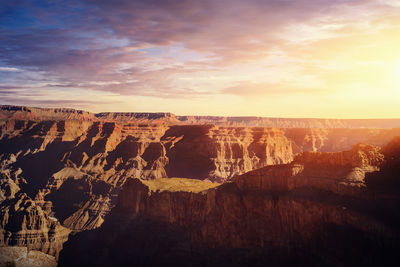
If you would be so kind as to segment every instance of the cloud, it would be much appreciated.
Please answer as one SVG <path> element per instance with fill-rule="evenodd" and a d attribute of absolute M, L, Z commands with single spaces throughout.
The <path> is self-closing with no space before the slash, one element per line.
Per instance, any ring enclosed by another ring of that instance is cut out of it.
<path fill-rule="evenodd" d="M 399 19 L 399 8 L 395 1 L 389 0 L 372 1 L 364 0 L 296 0 L 277 1 L 251 0 L 247 1 L 231 0 L 212 1 L 176 0 L 151 0 L 147 1 L 127 0 L 73 0 L 60 5 L 47 0 L 37 4 L 29 1 L 14 1 L 4 4 L 0 10 L 0 78 L 3 84 L 9 87 L 7 92 L 14 92 L 16 97 L 28 92 L 18 89 L 29 86 L 31 91 L 54 91 L 63 92 L 73 90 L 108 92 L 118 95 L 192 99 L 220 93 L 233 95 L 246 96 L 311 93 L 319 91 L 313 86 L 299 86 L 308 76 L 313 75 L 322 80 L 329 78 L 322 66 L 341 51 L 347 52 L 350 40 L 356 36 L 373 30 L 378 32 L 395 27 L 392 22 Z M 287 73 L 293 78 L 289 83 L 285 78 L 273 80 L 271 70 L 260 65 L 278 64 L 270 56 L 277 51 L 295 59 L 276 68 L 276 72 Z M 208 76 L 233 76 L 230 82 L 218 81 L 212 86 L 203 79 L 192 78 Z M 240 83 L 243 79 L 235 78 L 241 68 L 246 71 L 248 82 Z M 307 67 L 303 61 L 318 62 Z"/>
<path fill-rule="evenodd" d="M 239 96 L 244 97 L 260 97 L 266 96 L 277 95 L 310 94 L 321 93 L 321 90 L 313 88 L 299 88 L 298 86 L 287 84 L 258 83 L 254 83 L 250 81 L 246 81 L 239 84 L 235 86 L 224 88 L 220 93 L 226 94 L 230 94 Z"/>
<path fill-rule="evenodd" d="M 11 72 L 19 71 L 19 70 L 18 68 L 10 67 L 0 67 L 0 71 Z"/>
<path fill-rule="evenodd" d="M 62 105 L 68 105 L 77 106 L 99 104 L 104 104 L 104 101 L 79 100 L 72 100 L 68 99 L 58 100 L 45 100 L 29 99 L 19 98 L 7 97 L 2 99 L 2 104 L 8 104 L 29 105 L 51 106 L 52 106 L 56 107 Z"/>

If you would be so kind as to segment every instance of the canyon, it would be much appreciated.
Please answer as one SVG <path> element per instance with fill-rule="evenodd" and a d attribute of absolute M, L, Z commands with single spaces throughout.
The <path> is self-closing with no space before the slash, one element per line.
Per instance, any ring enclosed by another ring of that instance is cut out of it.
<path fill-rule="evenodd" d="M 94 113 L 86 111 L 69 108 L 41 108 L 21 106 L 0 105 L 0 119 L 47 120 L 73 120 L 96 121 L 130 122 L 153 123 L 159 123 L 171 125 L 184 125 L 209 124 L 221 126 L 264 127 L 287 128 L 355 128 L 400 128 L 400 119 L 336 119 L 314 118 L 282 118 L 249 116 L 245 117 L 204 116 L 178 115 L 166 112 L 153 113 L 137 112 L 106 112 Z"/>
<path fill-rule="evenodd" d="M 378 147 L 367 145 L 356 145 L 350 151 L 326 153 L 308 152 L 298 155 L 292 163 L 266 167 L 237 176 L 231 181 L 216 187 L 210 184 L 194 184 L 190 187 L 181 187 L 181 181 L 172 180 L 168 191 L 160 183 L 132 178 L 127 180 L 119 196 L 117 205 L 108 216 L 103 226 L 95 231 L 80 233 L 69 240 L 60 257 L 59 266 L 115 264 L 153 265 L 257 266 L 266 264 L 272 266 L 346 266 L 350 264 L 358 266 L 395 266 L 399 263 L 396 252 L 400 244 L 399 217 L 400 199 L 398 193 L 400 168 L 399 162 L 400 142 L 397 141 L 397 159 L 390 158 L 387 154 L 381 154 Z M 390 168 L 392 181 L 383 179 L 370 183 L 373 177 L 384 175 Z M 393 194 L 381 189 L 390 187 Z M 76 260 L 78 254 L 88 255 Z M 392 149 L 385 146 L 384 151 Z M 379 170 L 380 165 L 384 171 Z"/>
<path fill-rule="evenodd" d="M 400 120 L 280 119 L 276 118 L 180 116 L 169 113 L 93 113 L 70 109 L 47 109 L 11 106 L 1 106 L 0 115 L 0 231 L 0 246 L 18 246 L 46 253 L 59 259 L 59 266 L 82 265 L 95 265 L 92 257 L 108 247 L 106 240 L 114 240 L 115 249 L 96 259 L 100 265 L 114 264 L 112 259 L 122 264 L 135 263 L 142 265 L 158 251 L 165 262 L 177 261 L 185 264 L 190 261 L 213 265 L 217 262 L 243 265 L 249 261 L 276 260 L 278 265 L 289 255 L 299 255 L 306 265 L 316 255 L 323 261 L 341 262 L 336 258 L 327 260 L 319 247 L 332 248 L 333 255 L 344 253 L 334 241 L 335 234 L 356 233 L 368 244 L 366 249 L 376 250 L 384 256 L 398 244 L 398 229 L 394 226 L 398 221 L 398 169 Z M 136 248 L 135 259 L 118 254 L 127 252 L 123 246 Z M 80 263 L 72 262 L 83 250 L 87 256 Z M 384 245 L 389 244 L 387 252 L 375 243 L 380 239 Z M 167 245 L 172 244 L 172 252 L 162 247 Z M 345 253 L 361 253 L 354 248 Z M 327 239 L 318 240 L 318 234 Z M 376 263 L 377 257 L 369 260 Z"/>

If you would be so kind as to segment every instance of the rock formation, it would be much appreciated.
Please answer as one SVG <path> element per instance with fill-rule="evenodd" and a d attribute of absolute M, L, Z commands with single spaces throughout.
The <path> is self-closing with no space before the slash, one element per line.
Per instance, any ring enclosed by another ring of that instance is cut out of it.
<path fill-rule="evenodd" d="M 343 265 L 350 264 L 372 266 L 379 264 L 394 265 L 399 262 L 394 253 L 400 244 L 398 208 L 388 209 L 382 214 L 382 205 L 367 190 L 354 190 L 354 183 L 358 183 L 355 187 L 366 186 L 364 178 L 366 174 L 376 172 L 385 159 L 377 147 L 366 145 L 356 145 L 352 150 L 335 153 L 319 153 L 311 152 L 300 155 L 290 164 L 266 167 L 236 177 L 234 181 L 214 187 L 207 184 L 198 192 L 189 191 L 175 182 L 169 189 L 157 190 L 157 183 L 148 182 L 137 179 L 128 179 L 119 195 L 118 203 L 101 228 L 95 232 L 82 234 L 68 243 L 60 258 L 60 266 L 67 266 L 76 263 L 74 255 L 79 251 L 89 255 L 94 255 L 105 248 L 94 247 L 91 242 L 101 243 L 107 240 L 119 240 L 118 251 L 109 250 L 107 255 L 102 255 L 101 261 L 91 262 L 95 264 L 109 264 L 113 258 L 120 264 L 131 264 L 140 262 L 146 256 L 149 264 L 159 264 L 163 260 L 184 264 L 188 260 L 197 264 L 201 263 L 216 266 L 241 265 L 249 259 L 254 260 L 253 264 L 279 258 L 277 266 L 281 266 L 286 257 L 294 257 L 299 262 L 290 262 L 290 265 Z M 171 242 L 168 248 L 160 248 L 155 241 L 152 247 L 147 247 L 146 237 L 158 240 L 156 235 L 163 235 L 164 242 Z M 124 247 L 141 247 L 142 256 L 135 254 L 137 258 L 123 257 Z M 121 235 L 132 235 L 139 239 L 121 239 Z M 121 234 L 113 231 L 117 223 L 123 230 Z M 209 248 L 213 248 L 214 256 L 207 255 Z M 140 235 L 130 227 L 144 231 Z M 81 263 L 88 264 L 90 259 L 82 259 Z M 235 251 L 242 253 L 230 258 Z M 172 259 L 167 257 L 172 252 Z M 186 248 L 182 252 L 181 245 Z"/>
<path fill-rule="evenodd" d="M 25 193 L 18 193 L 14 198 L 1 202 L 0 207 L 0 246 L 24 246 L 31 250 L 38 250 L 57 257 L 62 248 L 63 243 L 67 240 L 70 230 L 62 226 L 56 218 L 49 216 L 32 200 Z"/>
<path fill-rule="evenodd" d="M 252 171 L 236 178 L 236 182 L 239 188 L 246 190 L 288 191 L 307 186 L 329 191 L 341 195 L 347 195 L 355 197 L 368 197 L 365 181 L 365 177 L 367 173 L 378 171 L 384 160 L 384 155 L 379 152 L 380 148 L 368 145 L 359 144 L 354 146 L 351 150 L 342 152 L 304 152 L 296 156 L 293 162 L 289 164 L 266 167 Z"/>
<path fill-rule="evenodd" d="M 188 117 L 176 116 L 169 113 L 92 113 L 70 109 L 47 109 L 9 106 L 0 106 L 0 203 L 2 210 L 1 241 L 3 245 L 22 245 L 55 255 L 59 252 L 70 231 L 92 230 L 100 227 L 115 204 L 122 185 L 127 189 L 132 181 L 126 182 L 129 177 L 141 179 L 140 185 L 149 196 L 138 205 L 138 214 L 159 223 L 182 227 L 206 223 L 195 233 L 190 232 L 187 242 L 204 243 L 214 246 L 222 246 L 229 243 L 247 246 L 260 246 L 240 237 L 255 234 L 250 232 L 227 232 L 229 236 L 239 236 L 232 240 L 214 235 L 223 228 L 209 226 L 226 217 L 225 210 L 233 209 L 233 216 L 243 216 L 251 209 L 249 205 L 259 205 L 241 195 L 250 192 L 270 192 L 270 199 L 257 199 L 268 207 L 276 204 L 290 213 L 292 197 L 305 194 L 302 190 L 311 186 L 315 190 L 326 190 L 337 199 L 355 198 L 359 201 L 373 201 L 389 214 L 394 207 L 398 207 L 396 192 L 397 180 L 392 178 L 394 173 L 398 173 L 396 160 L 387 161 L 397 157 L 396 140 L 379 152 L 379 148 L 368 145 L 353 145 L 360 142 L 381 146 L 400 133 L 400 129 L 360 129 L 366 125 L 377 125 L 383 128 L 396 125 L 396 121 L 297 120 L 254 118 Z M 266 125 L 297 126 L 328 126 L 331 128 L 287 128 L 243 127 L 243 125 L 262 126 Z M 214 189 L 198 193 L 211 184 L 215 187 L 216 182 L 231 182 Z M 175 192 L 177 182 L 190 192 Z M 199 181 L 186 183 L 174 178 L 191 178 Z M 286 202 L 276 202 L 277 193 L 283 199 L 288 198 Z M 202 217 L 202 221 L 187 221 L 190 216 L 195 220 Z M 327 214 L 336 214 L 336 208 L 332 208 Z M 188 207 L 180 208 L 182 202 L 187 203 Z M 198 206 L 204 208 L 208 212 L 197 210 Z M 358 129 L 338 129 L 345 126 Z M 231 221 L 223 226 L 230 229 L 228 224 L 237 222 Z M 118 211 L 124 205 L 120 200 Z M 231 231 L 243 231 L 242 227 Z M 298 205 L 313 205 L 305 202 Z M 125 193 L 119 198 L 129 197 Z M 261 239 L 268 243 L 271 239 Z"/>
<path fill-rule="evenodd" d="M 54 257 L 44 253 L 37 251 L 30 251 L 25 247 L 0 247 L 0 266 L 6 266 L 25 267 L 29 266 L 30 267 L 53 267 L 57 266 L 57 262 Z"/>
<path fill-rule="evenodd" d="M 167 177 L 182 177 L 222 181 L 255 168 L 273 164 L 287 163 L 293 159 L 291 141 L 286 138 L 281 130 L 264 128 L 233 128 L 210 126 L 167 126 L 159 124 L 140 124 L 130 123 L 120 124 L 113 122 L 67 120 L 44 121 L 9 120 L 1 121 L 0 145 L 1 149 L 0 196 L 4 204 L 28 200 L 45 220 L 55 217 L 67 228 L 74 231 L 90 230 L 99 227 L 103 222 L 106 215 L 113 206 L 120 187 L 128 177 L 139 177 L 145 179 L 151 179 Z M 14 240 L 4 238 L 4 244 L 22 244 L 29 241 L 28 235 L 20 235 L 19 230 L 10 229 L 6 232 L 19 237 Z M 33 248 L 55 255 L 61 247 L 52 248 L 46 240 L 39 246 L 36 242 Z M 47 222 L 41 222 L 39 235 L 46 236 L 46 230 L 42 227 Z M 21 227 L 22 223 L 15 226 Z"/>
<path fill-rule="evenodd" d="M 210 124 L 219 126 L 240 127 L 263 127 L 286 128 L 338 128 L 342 129 L 355 128 L 372 128 L 383 129 L 400 128 L 400 119 L 330 119 L 302 118 L 282 118 L 260 117 L 234 117 L 212 116 L 180 116 L 170 113 L 147 113 L 125 112 L 111 112 L 93 113 L 85 111 L 68 108 L 41 108 L 18 106 L 0 105 L 0 119 L 44 120 L 79 120 L 125 122 L 148 123 L 158 123 L 172 125 L 208 125 Z"/>

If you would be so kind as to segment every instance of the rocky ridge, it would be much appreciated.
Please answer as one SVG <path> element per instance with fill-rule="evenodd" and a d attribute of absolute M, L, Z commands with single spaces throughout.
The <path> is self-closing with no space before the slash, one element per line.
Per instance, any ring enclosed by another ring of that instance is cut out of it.
<path fill-rule="evenodd" d="M 124 264 L 140 262 L 145 257 L 151 258 L 150 263 L 157 264 L 168 260 L 176 263 L 195 262 L 216 266 L 249 265 L 262 262 L 272 265 L 274 257 L 278 257 L 277 266 L 281 266 L 290 256 L 296 259 L 287 265 L 344 265 L 350 262 L 367 266 L 386 263 L 390 266 L 395 265 L 397 261 L 394 252 L 400 243 L 400 232 L 397 224 L 400 220 L 397 213 L 400 201 L 397 195 L 397 205 L 388 209 L 387 202 L 379 202 L 369 188 L 365 178 L 370 174 L 380 172 L 379 167 L 387 162 L 377 147 L 359 144 L 348 151 L 333 153 L 320 153 L 310 152 L 301 154 L 290 164 L 266 167 L 238 176 L 231 182 L 198 192 L 187 191 L 184 187 L 180 190 L 160 190 L 139 179 L 128 179 L 119 195 L 118 203 L 101 228 L 94 233 L 82 233 L 79 237 L 68 242 L 60 258 L 60 266 L 66 266 L 74 263 L 74 253 L 84 251 L 89 255 L 94 255 L 103 247 L 95 248 L 90 242 L 102 243 L 106 240 L 119 240 L 118 251 L 110 251 L 110 255 L 103 255 L 98 263 L 108 263 L 112 259 L 118 258 L 118 263 Z M 168 248 L 161 248 L 156 245 L 151 248 L 141 250 L 142 255 L 135 255 L 134 259 L 123 256 L 124 247 L 146 247 L 146 238 L 135 232 L 136 242 L 129 239 L 121 240 L 119 234 L 114 231 L 116 223 L 123 228 L 123 235 L 130 235 L 132 226 L 145 232 L 141 235 L 158 240 L 156 236 L 164 232 L 162 239 L 171 242 Z M 208 255 L 207 248 L 213 248 L 213 256 Z M 83 259 L 83 263 L 87 264 L 89 259 Z M 177 241 L 175 235 L 182 236 Z M 90 243 L 80 243 L 83 239 Z M 182 245 L 188 249 L 181 251 Z M 385 213 L 381 208 L 386 207 Z"/>
<path fill-rule="evenodd" d="M 298 129 L 254 127 L 240 127 L 208 125 L 173 125 L 174 114 L 124 113 L 105 113 L 98 115 L 70 109 L 40 109 L 2 106 L 0 125 L 0 198 L 2 210 L 9 217 L 0 228 L 3 232 L 2 245 L 26 245 L 56 256 L 71 230 L 75 232 L 96 229 L 102 225 L 107 215 L 114 206 L 120 189 L 129 177 L 142 178 L 144 184 L 149 180 L 166 181 L 161 178 L 181 177 L 222 182 L 233 181 L 235 190 L 247 192 L 262 179 L 262 187 L 269 183 L 272 187 L 265 190 L 280 192 L 293 192 L 311 184 L 319 190 L 327 190 L 336 195 L 361 199 L 378 198 L 387 204 L 388 188 L 396 188 L 396 180 L 384 188 L 379 181 L 381 176 L 392 177 L 395 164 L 384 163 L 386 174 L 379 170 L 380 160 L 378 148 L 359 145 L 346 152 L 336 152 L 350 148 L 355 144 L 363 141 L 374 145 L 383 145 L 399 133 L 399 129 Z M 17 202 L 30 207 L 26 214 L 15 208 Z M 396 206 L 396 192 L 391 194 L 391 206 Z M 13 214 L 24 217 L 28 221 L 12 218 Z M 245 182 L 239 182 L 243 173 L 248 177 Z M 165 123 L 164 116 L 170 117 L 171 122 Z M 174 209 L 180 204 L 175 204 L 167 209 Z M 172 192 L 162 190 L 166 196 Z M 163 218 L 162 223 L 171 223 Z M 190 193 L 196 199 L 198 194 Z M 161 209 L 160 216 L 166 212 Z M 256 185 L 255 191 L 261 191 Z M 192 240 L 204 240 L 200 237 Z M 179 196 L 175 202 L 181 201 Z M 277 191 L 276 182 L 280 187 Z"/>
<path fill-rule="evenodd" d="M 38 250 L 57 257 L 62 248 L 63 243 L 67 240 L 70 230 L 62 226 L 57 219 L 48 215 L 32 200 L 25 193 L 18 193 L 14 198 L 1 202 L 0 207 L 0 215 L 1 219 L 0 224 L 0 246 L 22 246 L 26 247 L 30 250 Z"/>
<path fill-rule="evenodd" d="M 4 266 L 27 267 L 25 266 L 34 267 L 53 267 L 57 266 L 57 262 L 55 258 L 47 254 L 38 251 L 28 250 L 27 247 L 0 247 L 0 266 Z"/>
<path fill-rule="evenodd" d="M 289 162 L 293 159 L 291 143 L 281 130 L 264 128 L 233 128 L 210 126 L 168 126 L 157 124 L 143 124 L 69 120 L 51 121 L 6 120 L 1 122 L 0 145 L 2 149 L 0 155 L 1 162 L 0 195 L 5 210 L 12 210 L 12 203 L 28 199 L 35 204 L 35 210 L 40 210 L 40 220 L 45 221 L 49 218 L 57 218 L 63 226 L 73 231 L 91 230 L 101 226 L 106 215 L 113 206 L 119 190 L 128 177 L 140 177 L 144 179 L 151 179 L 171 177 L 182 177 L 222 181 L 252 169 L 268 165 Z M 61 246 L 52 247 L 52 243 L 43 222 L 37 230 L 37 235 L 43 237 L 42 246 L 35 244 L 34 248 L 56 256 Z M 5 240 L 3 245 L 22 244 L 30 242 L 28 236 L 8 229 L 13 236 L 13 240 Z M 19 228 L 24 227 L 22 221 L 14 221 Z"/>
<path fill-rule="evenodd" d="M 181 116 L 166 112 L 155 113 L 131 112 L 109 112 L 93 113 L 85 111 L 68 108 L 41 108 L 20 106 L 4 105 L 0 105 L 0 119 L 44 120 L 66 120 L 70 119 L 79 120 L 104 121 L 125 122 L 158 123 L 173 125 L 181 124 L 182 125 L 205 125 L 210 124 L 219 126 L 240 127 L 264 127 L 287 128 L 382 128 L 400 128 L 400 119 L 329 119 L 307 118 L 284 118 L 262 117 L 233 117 L 211 116 Z"/>

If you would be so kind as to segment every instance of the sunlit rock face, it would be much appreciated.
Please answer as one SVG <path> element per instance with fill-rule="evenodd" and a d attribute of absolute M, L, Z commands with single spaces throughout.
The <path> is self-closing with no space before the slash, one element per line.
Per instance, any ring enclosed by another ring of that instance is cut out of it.
<path fill-rule="evenodd" d="M 67 240 L 70 230 L 62 226 L 57 219 L 48 215 L 32 200 L 25 193 L 19 193 L 14 196 L 16 197 L 1 202 L 0 207 L 0 215 L 1 219 L 0 224 L 0 244 L 3 246 L 24 246 L 31 250 L 38 250 L 57 257 L 62 248 L 63 243 Z"/>
<path fill-rule="evenodd" d="M 332 153 L 312 152 L 304 153 L 296 157 L 295 161 L 289 164 L 266 167 L 252 171 L 236 177 L 233 182 L 196 194 L 192 192 L 153 192 L 144 184 L 138 180 L 128 180 L 120 194 L 117 208 L 124 211 L 187 227 L 191 229 L 193 225 L 203 224 L 204 229 L 192 234 L 197 238 L 209 238 L 208 242 L 215 242 L 220 245 L 229 244 L 239 247 L 256 245 L 261 247 L 261 240 L 246 240 L 250 236 L 255 236 L 251 233 L 245 234 L 243 230 L 250 231 L 259 231 L 255 229 L 232 229 L 233 225 L 242 224 L 236 221 L 240 218 L 248 221 L 241 226 L 251 226 L 253 220 L 257 220 L 258 215 L 268 220 L 276 219 L 282 223 L 275 228 L 265 222 L 264 228 L 271 227 L 271 232 L 264 236 L 269 241 L 278 227 L 279 231 L 297 231 L 304 232 L 295 228 L 310 227 L 323 218 L 328 222 L 339 224 L 355 224 L 354 216 L 362 216 L 353 214 L 347 215 L 348 211 L 343 211 L 342 207 L 325 203 L 314 203 L 310 200 L 301 200 L 291 195 L 297 190 L 306 190 L 324 191 L 344 198 L 349 197 L 363 199 L 370 199 L 365 183 L 365 174 L 378 170 L 384 159 L 378 147 L 366 145 L 356 145 L 352 150 Z M 279 211 L 278 218 L 274 218 L 273 211 Z M 380 225 L 372 220 L 373 227 Z M 231 230 L 235 232 L 228 234 L 224 233 Z M 227 216 L 226 211 L 231 215 Z"/>
<path fill-rule="evenodd" d="M 282 131 L 277 129 L 261 128 L 235 128 L 208 126 L 172 126 L 166 133 L 162 140 L 169 140 L 177 137 L 182 139 L 168 146 L 166 154 L 169 160 L 166 166 L 166 172 L 169 177 L 208 178 L 218 180 L 225 180 L 237 175 L 262 166 L 284 163 L 289 162 L 293 159 L 293 154 L 290 140 L 285 137 Z"/>
<path fill-rule="evenodd" d="M 341 195 L 347 195 L 355 197 L 363 197 L 367 198 L 368 194 L 365 181 L 365 177 L 367 173 L 378 171 L 384 160 L 384 155 L 380 153 L 380 147 L 360 144 L 354 146 L 351 150 L 340 152 L 304 152 L 296 156 L 293 162 L 289 164 L 266 167 L 252 171 L 241 176 L 236 177 L 236 182 L 240 188 L 247 190 L 258 189 L 276 191 L 288 191 L 303 187 L 312 187 L 332 192 Z"/>
<path fill-rule="evenodd" d="M 291 143 L 280 130 L 264 128 L 232 128 L 209 126 L 168 126 L 160 124 L 119 123 L 111 122 L 67 120 L 49 121 L 14 120 L 1 121 L 1 137 L 0 141 L 1 151 L 1 185 L 0 196 L 3 201 L 19 201 L 19 193 L 23 193 L 45 216 L 57 218 L 63 226 L 73 231 L 90 230 L 99 227 L 103 222 L 106 215 L 113 206 L 119 190 L 128 177 L 136 177 L 144 179 L 154 179 L 166 177 L 182 177 L 223 181 L 230 179 L 234 176 L 259 167 L 290 162 L 293 158 Z M 5 240 L 3 244 L 22 244 L 29 241 L 27 236 L 21 235 L 16 231 L 7 230 L 14 235 L 18 235 L 17 241 Z M 44 241 L 42 245 L 32 247 L 53 254 L 59 253 L 60 247 L 53 248 Z"/>
<path fill-rule="evenodd" d="M 53 267 L 57 266 L 57 262 L 54 256 L 46 254 L 42 252 L 32 250 L 28 250 L 27 247 L 18 247 L 15 246 L 11 247 L 0 247 L 0 266 L 7 266 L 24 267 L 28 266 L 33 267 Z"/>
<path fill-rule="evenodd" d="M 94 230 L 102 225 L 106 216 L 115 205 L 120 190 L 128 178 L 139 178 L 146 181 L 164 178 L 181 177 L 218 182 L 232 182 L 239 191 L 257 190 L 260 182 L 262 190 L 273 190 L 277 192 L 295 190 L 306 184 L 341 195 L 366 199 L 372 195 L 384 199 L 380 184 L 375 187 L 379 168 L 377 167 L 382 160 L 379 149 L 373 146 L 355 144 L 363 141 L 375 145 L 384 145 L 400 130 L 396 129 L 315 129 L 247 127 L 241 125 L 262 125 L 262 120 L 255 124 L 253 118 L 217 120 L 216 125 L 207 125 L 213 118 L 200 118 L 184 120 L 180 117 L 169 113 L 102 113 L 96 114 L 69 109 L 48 109 L 2 106 L 0 114 L 0 199 L 4 216 L 2 228 L 2 244 L 27 246 L 56 256 L 70 231 Z M 166 210 L 183 209 L 178 206 L 182 196 L 190 203 L 188 196 L 198 198 L 194 192 L 177 197 L 175 207 L 162 205 L 152 212 L 167 219 Z M 20 202 L 29 204 L 30 210 L 19 211 L 15 205 Z M 177 221 L 188 216 L 183 213 L 175 216 Z M 192 214 L 194 218 L 206 216 L 200 212 Z M 168 193 L 163 193 L 159 198 L 169 198 Z M 246 182 L 240 176 L 246 173 Z M 163 218 L 162 222 L 171 223 Z M 32 232 L 20 232 L 26 229 Z M 333 153 L 319 153 L 328 151 Z"/>
<path fill-rule="evenodd" d="M 41 120 L 70 120 L 93 121 L 118 122 L 153 123 L 169 125 L 211 125 L 235 127 L 266 127 L 290 129 L 336 129 L 340 131 L 346 129 L 388 129 L 400 128 L 400 119 L 334 119 L 300 118 L 282 118 L 241 116 L 243 117 L 205 116 L 180 116 L 167 112 L 154 113 L 124 112 L 109 112 L 93 113 L 81 110 L 77 110 L 69 108 L 39 108 L 22 106 L 0 105 L 0 119 Z"/>
<path fill-rule="evenodd" d="M 226 266 L 261 263 L 276 266 L 284 264 L 309 266 L 359 264 L 370 267 L 379 264 L 392 266 L 399 262 L 394 253 L 400 244 L 399 196 L 395 197 L 396 205 L 388 206 L 394 199 L 383 201 L 375 196 L 365 178 L 374 173 L 381 174 L 379 168 L 388 162 L 378 147 L 366 145 L 356 145 L 351 150 L 334 153 L 321 153 L 309 152 L 298 156 L 292 163 L 266 167 L 237 176 L 231 182 L 197 192 L 183 188 L 179 190 L 177 182 L 171 180 L 171 190 L 165 190 L 166 186 L 162 188 L 138 179 L 128 179 L 119 195 L 118 203 L 99 230 L 91 233 L 83 233 L 66 243 L 66 249 L 61 253 L 60 266 L 67 266 L 76 262 L 74 255 L 83 251 L 88 255 L 95 255 L 106 247 L 95 247 L 94 244 L 104 244 L 108 240 L 115 240 L 116 250 L 107 250 L 109 255 L 103 255 L 97 262 L 108 263 L 114 260 L 121 264 L 136 264 L 146 259 L 153 265 L 163 262 L 207 264 L 211 266 Z M 126 247 L 139 249 L 141 254 L 134 252 L 135 258 L 123 256 Z M 93 259 L 89 257 L 79 261 L 87 264 Z M 375 182 L 383 187 L 388 181 L 382 180 Z M 125 231 L 115 233 L 116 224 Z M 169 244 L 165 249 L 163 241 Z M 150 247 L 149 239 L 154 241 Z"/>
<path fill-rule="evenodd" d="M 293 141 L 293 152 L 297 154 L 304 151 L 325 152 L 338 152 L 351 149 L 355 144 L 362 143 L 379 146 L 384 146 L 396 136 L 400 135 L 400 128 L 387 129 L 377 128 L 364 128 L 360 129 L 354 128 L 290 128 L 286 129 L 282 129 L 288 138 Z"/>

